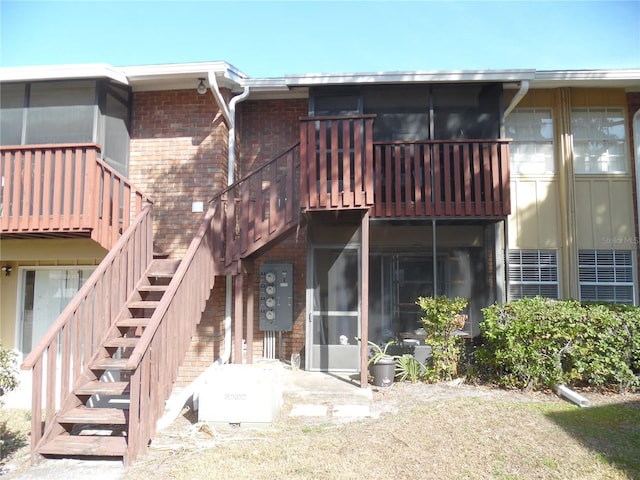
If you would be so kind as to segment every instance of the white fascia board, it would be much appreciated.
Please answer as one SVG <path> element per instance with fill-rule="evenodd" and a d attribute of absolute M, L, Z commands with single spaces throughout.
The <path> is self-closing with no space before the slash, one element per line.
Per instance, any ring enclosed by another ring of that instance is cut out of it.
<path fill-rule="evenodd" d="M 244 73 L 226 62 L 199 62 L 198 63 L 166 64 L 123 67 L 122 70 L 135 90 L 159 90 L 185 88 L 196 88 L 198 78 L 207 78 L 210 73 L 214 73 L 219 81 L 220 86 L 232 89 L 237 88 L 247 77 Z"/>
<path fill-rule="evenodd" d="M 640 69 L 610 69 L 608 70 L 555 70 L 537 71 L 532 82 L 532 87 L 545 88 L 573 86 L 608 87 L 634 89 L 640 88 Z"/>
<path fill-rule="evenodd" d="M 535 70 L 485 70 L 469 71 L 465 70 L 455 71 L 425 71 L 403 72 L 381 72 L 346 74 L 320 74 L 286 75 L 284 79 L 285 84 L 289 86 L 338 85 L 349 84 L 406 83 L 433 83 L 456 82 L 518 82 L 524 80 L 530 80 L 534 78 Z"/>
<path fill-rule="evenodd" d="M 38 81 L 51 80 L 74 79 L 105 78 L 109 78 L 122 84 L 128 85 L 129 81 L 120 69 L 106 64 L 82 64 L 80 65 L 61 65 L 39 66 L 15 67 L 6 67 L 0 68 L 0 81 L 9 82 L 16 81 Z"/>

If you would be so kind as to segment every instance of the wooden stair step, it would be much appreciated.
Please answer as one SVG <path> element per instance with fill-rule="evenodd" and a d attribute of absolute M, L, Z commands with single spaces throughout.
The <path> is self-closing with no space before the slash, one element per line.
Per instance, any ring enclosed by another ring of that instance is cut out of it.
<path fill-rule="evenodd" d="M 126 365 L 128 361 L 126 358 L 122 359 L 107 358 L 103 358 L 95 361 L 90 364 L 90 368 L 94 370 L 107 370 L 111 369 L 116 370 L 127 370 Z"/>
<path fill-rule="evenodd" d="M 59 435 L 37 449 L 39 454 L 46 455 L 59 455 L 72 456 L 76 455 L 85 456 L 125 456 L 127 444 L 125 437 L 117 436 Z"/>
<path fill-rule="evenodd" d="M 61 414 L 57 418 L 58 423 L 79 423 L 86 424 L 109 425 L 125 425 L 127 422 L 128 410 L 113 408 L 89 408 L 85 406 L 79 406 Z"/>
<path fill-rule="evenodd" d="M 139 300 L 137 301 L 133 301 L 126 303 L 126 307 L 130 309 L 156 309 L 160 302 L 159 300 L 150 301 L 146 300 Z"/>
<path fill-rule="evenodd" d="M 169 285 L 142 285 L 137 288 L 138 291 L 143 292 L 163 292 L 167 290 L 168 286 Z"/>
<path fill-rule="evenodd" d="M 108 395 L 125 395 L 130 393 L 130 386 L 129 382 L 121 382 L 119 381 L 111 382 L 91 381 L 73 390 L 76 395 L 91 395 L 95 394 Z"/>
<path fill-rule="evenodd" d="M 116 323 L 117 327 L 127 328 L 131 328 L 146 327 L 149 323 L 151 319 L 149 318 L 139 317 L 141 318 L 125 318 L 119 319 Z"/>
<path fill-rule="evenodd" d="M 103 345 L 106 348 L 113 347 L 128 348 L 132 348 L 136 346 L 139 340 L 139 337 L 115 337 L 105 341 Z"/>
<path fill-rule="evenodd" d="M 148 277 L 165 277 L 174 275 L 181 261 L 173 259 L 154 259 L 144 274 Z"/>

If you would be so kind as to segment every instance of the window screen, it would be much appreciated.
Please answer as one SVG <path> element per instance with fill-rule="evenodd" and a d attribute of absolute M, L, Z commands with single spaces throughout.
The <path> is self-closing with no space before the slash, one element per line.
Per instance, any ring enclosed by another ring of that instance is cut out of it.
<path fill-rule="evenodd" d="M 627 173 L 627 167 L 625 137 L 625 117 L 622 109 L 595 108 L 577 109 L 572 111 L 571 125 L 573 137 L 574 163 L 574 169 L 577 174 Z"/>
<path fill-rule="evenodd" d="M 541 296 L 548 298 L 559 298 L 557 255 L 556 250 L 509 250 L 508 255 L 509 266 L 508 270 L 509 288 L 509 300 L 515 300 L 527 297 Z"/>
<path fill-rule="evenodd" d="M 96 81 L 66 81 L 62 82 L 43 82 L 31 84 L 26 127 L 26 144 L 77 143 L 88 143 L 94 141 L 95 91 Z"/>
<path fill-rule="evenodd" d="M 434 119 L 434 132 L 433 139 L 438 140 L 463 139 L 491 139 L 500 137 L 500 118 L 499 109 L 501 93 L 501 86 L 493 84 L 479 85 L 450 85 L 434 86 L 432 90 Z"/>
<path fill-rule="evenodd" d="M 601 250 L 580 250 L 579 255 L 579 270 L 580 296 L 582 301 L 597 301 L 630 304 L 634 304 L 633 263 L 631 251 Z"/>
<path fill-rule="evenodd" d="M 551 110 L 545 109 L 516 109 L 508 116 L 505 123 L 506 137 L 514 140 L 510 146 L 511 170 L 514 174 L 551 174 L 555 173 L 553 138 L 554 140 L 553 124 Z"/>
<path fill-rule="evenodd" d="M 20 145 L 22 142 L 22 133 L 24 109 L 25 97 L 25 84 L 4 84 L 0 89 L 0 105 L 1 109 L 0 120 L 0 145 Z"/>

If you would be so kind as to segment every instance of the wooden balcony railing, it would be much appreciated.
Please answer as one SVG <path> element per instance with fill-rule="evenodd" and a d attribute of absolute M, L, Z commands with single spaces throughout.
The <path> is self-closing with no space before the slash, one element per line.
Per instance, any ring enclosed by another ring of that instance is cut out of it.
<path fill-rule="evenodd" d="M 301 206 L 307 210 L 368 208 L 374 201 L 373 154 L 373 122 L 376 115 L 363 115 L 359 116 L 325 117 L 305 117 L 300 120 L 301 193 Z"/>
<path fill-rule="evenodd" d="M 369 208 L 372 217 L 503 217 L 510 214 L 510 197 L 508 140 L 501 139 L 461 140 L 440 140 L 413 142 L 382 142 L 373 140 L 373 115 L 332 117 L 305 117 L 300 120 L 301 156 L 301 207 L 307 210 L 334 210 L 354 208 Z"/>
<path fill-rule="evenodd" d="M 300 145 L 295 144 L 244 177 L 215 196 L 209 203 L 216 210 L 219 240 L 213 247 L 220 250 L 214 253 L 225 274 L 237 273 L 237 260 L 249 256 L 289 229 L 298 224 L 300 211 L 299 183 L 300 179 Z"/>
<path fill-rule="evenodd" d="M 374 142 L 375 186 L 375 205 L 371 212 L 372 217 L 501 217 L 510 215 L 509 140 L 500 139 L 484 140 L 460 140 L 407 142 Z"/>
<path fill-rule="evenodd" d="M 98 158 L 100 147 L 93 144 L 76 144 L 72 145 L 37 145 L 0 147 L 0 235 L 21 237 L 30 236 L 89 236 L 109 251 L 121 234 L 140 211 L 147 198 L 124 177 Z"/>

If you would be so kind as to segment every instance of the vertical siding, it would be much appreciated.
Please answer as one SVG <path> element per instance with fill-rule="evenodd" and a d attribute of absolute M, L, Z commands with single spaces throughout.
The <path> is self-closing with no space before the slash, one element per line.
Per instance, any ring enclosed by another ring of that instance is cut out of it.
<path fill-rule="evenodd" d="M 508 219 L 509 237 L 509 248 L 532 249 L 558 248 L 560 244 L 560 209 L 558 195 L 558 185 L 556 179 L 528 178 L 519 178 L 511 182 L 512 212 Z"/>
<path fill-rule="evenodd" d="M 579 207 L 577 211 L 577 235 L 578 247 L 582 249 L 613 249 L 617 248 L 630 249 L 635 247 L 633 240 L 635 238 L 633 214 L 633 202 L 631 178 L 604 178 L 590 177 L 576 180 L 576 203 Z"/>

